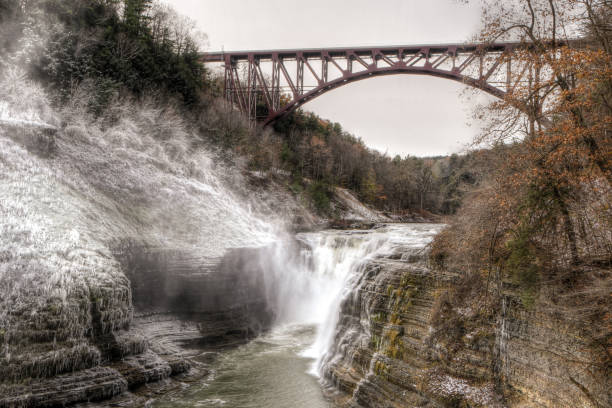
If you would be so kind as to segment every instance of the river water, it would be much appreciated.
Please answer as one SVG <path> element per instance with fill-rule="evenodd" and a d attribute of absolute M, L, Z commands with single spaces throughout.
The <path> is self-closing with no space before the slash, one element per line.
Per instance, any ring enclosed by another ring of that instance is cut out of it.
<path fill-rule="evenodd" d="M 185 385 L 180 391 L 169 393 L 151 405 L 158 408 L 173 407 L 289 408 L 322 408 L 331 406 L 324 396 L 320 383 L 322 362 L 329 358 L 326 354 L 332 345 L 342 299 L 351 293 L 367 261 L 375 257 L 398 256 L 426 246 L 440 229 L 440 224 L 389 224 L 373 230 L 329 231 L 300 234 L 296 237 L 301 243 L 299 256 L 288 256 L 288 246 L 280 244 L 265 263 L 276 286 L 275 298 L 270 300 L 279 310 L 277 322 L 271 331 L 238 348 L 221 352 L 211 365 L 211 375 L 196 384 Z"/>
<path fill-rule="evenodd" d="M 316 376 L 307 374 L 314 360 L 303 356 L 303 352 L 311 345 L 315 337 L 315 327 L 307 325 L 280 326 L 245 345 L 233 350 L 221 353 L 212 365 L 211 373 L 205 381 L 188 387 L 181 392 L 168 395 L 155 403 L 153 407 L 226 407 L 261 408 L 274 407 L 317 408 L 331 407 L 325 399 Z"/>

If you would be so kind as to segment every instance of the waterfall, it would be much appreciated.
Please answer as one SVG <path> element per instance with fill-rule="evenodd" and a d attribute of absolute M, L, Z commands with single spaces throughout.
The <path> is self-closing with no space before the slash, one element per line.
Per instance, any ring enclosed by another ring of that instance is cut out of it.
<path fill-rule="evenodd" d="M 388 242 L 388 235 L 381 233 L 355 233 L 346 232 L 342 233 L 329 233 L 307 238 L 312 246 L 313 273 L 318 279 L 319 287 L 312 302 L 318 304 L 317 322 L 317 333 L 315 343 L 303 354 L 316 360 L 311 369 L 312 374 L 319 375 L 319 369 L 324 358 L 333 341 L 336 328 L 338 321 L 341 302 L 349 293 L 352 286 L 351 282 L 359 278 L 363 267 L 369 259 L 384 251 Z"/>
<path fill-rule="evenodd" d="M 314 325 L 316 329 L 316 338 L 313 344 L 302 354 L 315 360 L 310 372 L 318 377 L 323 362 L 334 341 L 342 300 L 353 292 L 355 284 L 359 279 L 367 262 L 377 257 L 389 256 L 398 251 L 406 251 L 410 248 L 421 248 L 428 243 L 438 227 L 426 224 L 409 226 L 391 224 L 374 230 L 330 231 L 298 234 L 294 240 L 282 239 L 262 256 L 259 267 L 267 271 L 269 304 L 275 309 L 276 325 L 301 324 Z"/>

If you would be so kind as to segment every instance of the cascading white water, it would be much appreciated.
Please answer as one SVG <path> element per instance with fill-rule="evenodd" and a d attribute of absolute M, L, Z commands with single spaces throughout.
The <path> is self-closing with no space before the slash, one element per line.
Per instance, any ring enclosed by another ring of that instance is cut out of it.
<path fill-rule="evenodd" d="M 341 301 L 354 289 L 354 283 L 360 276 L 367 261 L 376 257 L 389 255 L 398 250 L 424 247 L 439 227 L 431 225 L 411 225 L 390 224 L 375 230 L 361 231 L 325 231 L 313 233 L 302 233 L 297 235 L 297 244 L 285 239 L 274 246 L 272 253 L 266 253 L 264 264 L 260 266 L 266 271 L 271 289 L 269 302 L 273 305 L 277 315 L 276 323 L 280 326 L 291 324 L 312 325 L 316 327 L 316 335 L 314 343 L 302 354 L 315 360 L 310 372 L 315 375 L 320 375 L 321 364 L 332 344 L 338 320 Z"/>
<path fill-rule="evenodd" d="M 388 235 L 379 233 L 366 233 L 358 232 L 329 232 L 320 234 L 316 236 L 305 237 L 312 247 L 313 275 L 317 277 L 320 289 L 314 292 L 314 299 L 309 300 L 318 305 L 316 338 L 312 346 L 304 352 L 305 356 L 316 359 L 309 373 L 319 375 L 320 364 L 332 342 L 339 315 L 340 303 L 350 289 L 350 281 L 358 277 L 363 265 L 386 246 L 388 239 Z"/>
<path fill-rule="evenodd" d="M 385 240 L 379 236 L 375 239 L 357 231 L 349 233 L 345 232 L 323 231 L 325 232 L 297 234 L 296 240 L 289 238 L 282 239 L 273 246 L 272 253 L 265 252 L 265 264 L 261 266 L 268 275 L 270 297 L 269 301 L 274 307 L 276 314 L 277 325 L 294 324 L 318 324 L 325 320 L 328 315 L 331 306 L 338 297 L 345 285 L 346 278 L 355 267 L 356 263 L 363 259 Z"/>

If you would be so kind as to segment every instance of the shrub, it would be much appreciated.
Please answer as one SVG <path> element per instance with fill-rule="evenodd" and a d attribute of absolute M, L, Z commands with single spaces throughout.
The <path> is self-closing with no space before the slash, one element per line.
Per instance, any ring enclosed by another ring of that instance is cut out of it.
<path fill-rule="evenodd" d="M 506 269 L 513 282 L 519 285 L 521 301 L 526 308 L 531 308 L 535 301 L 540 268 L 536 262 L 537 260 L 534 247 L 531 243 L 529 238 L 532 234 L 528 228 L 522 228 L 514 239 L 508 242 L 509 255 L 505 263 Z"/>
<path fill-rule="evenodd" d="M 307 189 L 308 196 L 309 196 L 316 210 L 320 213 L 329 213 L 330 209 L 330 186 L 326 183 L 321 181 L 317 181 L 310 184 Z"/>

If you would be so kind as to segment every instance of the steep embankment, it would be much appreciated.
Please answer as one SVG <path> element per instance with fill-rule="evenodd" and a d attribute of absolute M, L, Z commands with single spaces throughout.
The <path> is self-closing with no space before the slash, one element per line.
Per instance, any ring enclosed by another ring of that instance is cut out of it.
<path fill-rule="evenodd" d="M 341 407 L 443 407 L 447 406 L 518 407 L 610 407 L 610 379 L 595 362 L 601 350 L 588 339 L 585 323 L 565 318 L 557 313 L 547 312 L 546 306 L 537 304 L 531 311 L 521 306 L 519 296 L 507 287 L 504 292 L 502 316 L 475 314 L 470 308 L 445 312 L 444 317 L 455 316 L 452 322 L 432 322 L 432 317 L 443 304 L 441 295 L 458 281 L 452 274 L 428 268 L 425 254 L 411 251 L 400 256 L 370 262 L 361 279 L 355 285 L 352 294 L 343 301 L 334 345 L 324 367 L 324 375 L 332 388 L 338 390 L 334 397 Z"/>
<path fill-rule="evenodd" d="M 191 145 L 198 137 L 190 133 L 175 112 L 152 105 L 128 103 L 116 106 L 113 121 L 96 122 L 84 115 L 77 101 L 64 112 L 55 112 L 49 105 L 43 91 L 19 77 L 5 79 L 0 107 L 0 343 L 0 406 L 56 406 L 78 401 L 108 398 L 143 383 L 160 379 L 185 370 L 189 366 L 177 353 L 167 352 L 174 341 L 241 341 L 266 325 L 271 318 L 263 297 L 261 276 L 242 266 L 249 252 L 272 241 L 287 215 L 269 207 L 265 200 L 248 199 L 250 192 L 238 172 L 219 165 L 205 149 Z M 177 314 L 192 322 L 190 334 L 165 341 L 162 323 L 153 334 L 150 320 L 176 320 Z M 163 313 L 167 318 L 133 318 L 135 314 Z"/>

